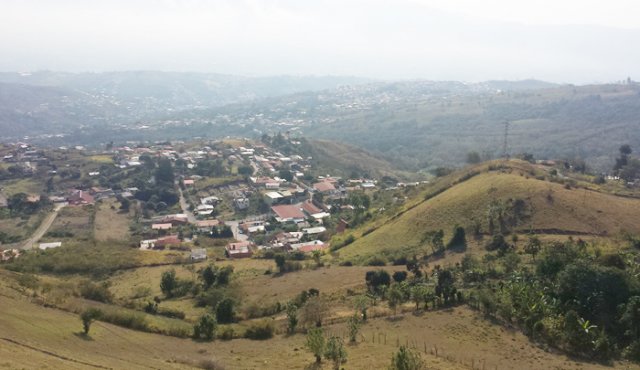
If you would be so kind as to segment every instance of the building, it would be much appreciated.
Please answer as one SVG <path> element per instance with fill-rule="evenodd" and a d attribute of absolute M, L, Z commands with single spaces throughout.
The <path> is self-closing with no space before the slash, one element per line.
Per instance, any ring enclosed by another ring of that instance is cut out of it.
<path fill-rule="evenodd" d="M 62 244 L 62 242 L 52 242 L 48 243 L 40 243 L 38 247 L 39 249 L 44 250 L 53 248 L 57 248 L 61 246 Z"/>
<path fill-rule="evenodd" d="M 71 193 L 67 199 L 68 203 L 71 205 L 82 205 L 93 204 L 94 202 L 94 197 L 89 194 L 89 193 L 82 190 L 72 190 Z"/>
<path fill-rule="evenodd" d="M 252 243 L 248 241 L 241 242 L 237 242 L 228 244 L 225 248 L 225 252 L 228 258 L 250 258 L 253 254 L 252 247 Z"/>
<path fill-rule="evenodd" d="M 212 219 L 210 220 L 200 220 L 195 222 L 196 228 L 197 226 L 198 231 L 203 232 L 210 232 L 214 226 L 215 227 L 221 225 L 225 224 L 224 223 L 216 219 Z"/>
<path fill-rule="evenodd" d="M 276 216 L 276 220 L 279 222 L 286 223 L 290 222 L 297 223 L 303 222 L 305 220 L 305 216 L 299 203 L 298 205 L 277 205 L 270 208 Z"/>
<path fill-rule="evenodd" d="M 169 230 L 174 226 L 170 223 L 159 223 L 157 224 L 152 224 L 152 229 L 155 230 Z"/>
<path fill-rule="evenodd" d="M 192 261 L 200 261 L 205 260 L 208 258 L 206 249 L 202 248 L 197 248 L 199 249 L 193 249 L 192 248 L 190 257 Z"/>

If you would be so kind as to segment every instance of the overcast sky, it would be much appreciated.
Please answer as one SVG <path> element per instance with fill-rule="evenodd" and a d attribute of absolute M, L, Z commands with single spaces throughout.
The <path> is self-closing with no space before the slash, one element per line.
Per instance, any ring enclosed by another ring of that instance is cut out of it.
<path fill-rule="evenodd" d="M 517 79 L 534 78 L 558 82 L 585 83 L 621 80 L 629 76 L 640 80 L 640 0 L 387 0 L 182 0 L 0 0 L 0 71 L 58 70 L 65 71 L 154 70 L 211 72 L 247 75 L 348 75 L 386 79 L 439 79 L 474 81 L 493 79 Z"/>

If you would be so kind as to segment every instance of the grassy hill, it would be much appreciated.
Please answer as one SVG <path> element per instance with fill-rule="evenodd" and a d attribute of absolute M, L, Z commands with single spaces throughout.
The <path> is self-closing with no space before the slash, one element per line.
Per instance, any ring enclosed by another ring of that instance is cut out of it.
<path fill-rule="evenodd" d="M 305 336 L 301 334 L 291 335 L 277 334 L 274 338 L 263 341 L 254 341 L 246 339 L 220 340 L 208 343 L 131 330 L 98 321 L 93 323 L 89 336 L 81 335 L 81 323 L 77 315 L 35 304 L 19 292 L 22 288 L 12 280 L 17 276 L 1 272 L 0 287 L 0 368 L 129 369 L 314 369 L 318 370 L 332 368 L 327 360 L 320 366 L 313 365 L 313 357 L 304 347 Z M 372 318 L 362 329 L 358 344 L 347 346 L 348 360 L 344 367 L 350 369 L 381 368 L 387 365 L 392 354 L 400 344 L 415 347 L 421 354 L 427 368 L 450 370 L 458 369 L 507 368 L 529 369 L 560 368 L 604 369 L 608 366 L 576 360 L 554 352 L 540 348 L 518 332 L 507 330 L 483 318 L 480 314 L 462 306 L 447 310 L 426 312 L 419 315 L 407 314 L 413 308 L 405 307 L 406 314 L 398 316 L 394 319 Z M 324 326 L 327 333 L 343 336 L 347 329 L 343 322 Z M 629 363 L 624 368 L 638 368 Z M 462 343 L 465 351 L 459 350 Z"/>
<path fill-rule="evenodd" d="M 333 174 L 337 172 L 346 177 L 350 177 L 353 173 L 359 176 L 379 178 L 385 176 L 400 178 L 412 178 L 417 177 L 415 173 L 402 172 L 394 165 L 388 161 L 372 154 L 366 150 L 352 145 L 341 142 L 324 140 L 309 140 L 311 147 L 311 154 L 314 158 L 314 167 L 321 173 L 329 173 Z"/>
<path fill-rule="evenodd" d="M 395 214 L 381 217 L 355 231 L 356 241 L 339 251 L 340 259 L 361 261 L 373 256 L 385 255 L 392 256 L 399 252 L 423 254 L 429 250 L 422 240 L 426 232 L 444 229 L 446 242 L 450 237 L 453 228 L 456 224 L 465 227 L 469 240 L 475 228 L 485 235 L 489 232 L 489 215 L 502 214 L 505 226 L 510 232 L 523 233 L 531 232 L 548 235 L 610 236 L 625 232 L 640 233 L 640 199 L 618 196 L 604 192 L 592 185 L 587 188 L 579 188 L 545 180 L 545 168 L 518 161 L 511 161 L 504 168 L 498 169 L 494 165 L 485 164 L 450 175 L 429 186 L 419 197 L 409 200 L 403 210 Z M 500 232 L 498 216 L 494 216 L 494 231 Z"/>

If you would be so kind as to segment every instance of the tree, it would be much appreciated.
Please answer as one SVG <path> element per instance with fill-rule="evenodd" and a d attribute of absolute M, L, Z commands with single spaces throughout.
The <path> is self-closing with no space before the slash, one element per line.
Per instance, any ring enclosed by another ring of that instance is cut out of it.
<path fill-rule="evenodd" d="M 437 231 L 430 231 L 426 233 L 423 238 L 423 242 L 430 244 L 432 248 L 433 254 L 437 254 L 443 252 L 445 248 L 443 239 L 444 237 L 444 233 L 442 229 Z"/>
<path fill-rule="evenodd" d="M 620 306 L 623 310 L 620 318 L 620 322 L 626 328 L 625 335 L 634 341 L 640 339 L 640 296 L 632 296 L 624 306 Z"/>
<path fill-rule="evenodd" d="M 357 313 L 355 314 L 349 318 L 347 323 L 349 332 L 349 339 L 351 343 L 356 343 L 358 334 L 360 329 L 361 322 L 359 318 L 359 315 Z"/>
<path fill-rule="evenodd" d="M 394 314 L 398 313 L 397 312 L 397 307 L 403 303 L 405 298 L 405 295 L 400 285 L 401 284 L 393 284 L 389 290 L 388 295 L 388 303 L 390 308 L 394 310 Z"/>
<path fill-rule="evenodd" d="M 530 254 L 535 262 L 535 260 L 536 255 L 540 252 L 542 245 L 540 239 L 535 236 L 531 236 L 533 237 L 529 237 L 529 241 L 525 244 L 524 249 L 525 253 Z"/>
<path fill-rule="evenodd" d="M 425 365 L 423 361 L 418 353 L 404 346 L 401 346 L 396 353 L 392 355 L 391 364 L 388 370 L 420 370 L 425 369 Z"/>
<path fill-rule="evenodd" d="M 391 278 L 388 273 L 384 270 L 380 269 L 375 271 L 367 271 L 365 278 L 366 284 L 369 289 L 372 293 L 377 294 L 381 293 L 381 288 L 389 286 L 391 282 Z"/>
<path fill-rule="evenodd" d="M 438 272 L 437 279 L 438 280 L 435 291 L 436 296 L 442 297 L 445 305 L 448 305 L 449 301 L 454 297 L 457 291 L 454 285 L 455 281 L 454 276 L 450 270 L 446 269 Z"/>
<path fill-rule="evenodd" d="M 199 339 L 203 338 L 210 341 L 215 337 L 215 333 L 217 328 L 217 322 L 214 316 L 210 313 L 206 313 L 200 317 L 198 321 L 194 326 L 194 338 Z"/>
<path fill-rule="evenodd" d="M 411 298 L 416 305 L 416 312 L 419 308 L 420 303 L 424 302 L 426 297 L 429 290 L 425 285 L 420 284 L 413 286 L 411 289 Z"/>
<path fill-rule="evenodd" d="M 169 187 L 173 187 L 174 181 L 174 174 L 172 165 L 170 159 L 163 158 L 158 161 L 158 167 L 155 173 L 155 179 L 157 184 Z"/>
<path fill-rule="evenodd" d="M 238 169 L 238 174 L 239 174 L 245 177 L 248 177 L 252 175 L 254 171 L 253 167 L 249 166 L 240 166 Z"/>
<path fill-rule="evenodd" d="M 325 347 L 325 351 L 324 355 L 326 359 L 332 361 L 334 370 L 339 370 L 341 364 L 345 362 L 347 358 L 347 354 L 342 339 L 333 335 L 327 342 Z"/>
<path fill-rule="evenodd" d="M 356 311 L 356 313 L 359 313 L 363 322 L 367 320 L 367 310 L 371 302 L 371 299 L 366 295 L 363 294 L 356 297 L 355 296 L 354 303 L 354 307 Z"/>
<path fill-rule="evenodd" d="M 212 286 L 216 281 L 217 277 L 217 269 L 214 265 L 210 265 L 206 267 L 201 271 L 201 276 L 205 290 Z"/>
<path fill-rule="evenodd" d="M 274 258 L 276 264 L 280 273 L 282 273 L 286 272 L 286 259 L 284 255 L 282 254 L 277 254 Z"/>
<path fill-rule="evenodd" d="M 302 308 L 302 321 L 306 324 L 313 324 L 317 327 L 322 327 L 322 322 L 326 317 L 329 311 L 329 307 L 327 302 L 325 298 L 318 295 L 313 295 L 315 296 L 310 296 L 305 304 Z"/>
<path fill-rule="evenodd" d="M 292 302 L 288 302 L 286 309 L 287 321 L 287 332 L 290 334 L 296 333 L 295 332 L 298 322 L 298 317 L 297 313 L 298 309 L 296 305 Z"/>
<path fill-rule="evenodd" d="M 286 180 L 287 182 L 291 182 L 293 179 L 293 175 L 291 171 L 284 169 L 283 169 L 279 171 L 279 177 L 282 179 Z"/>
<path fill-rule="evenodd" d="M 102 316 L 102 311 L 96 308 L 88 308 L 81 313 L 80 317 L 82 321 L 83 325 L 83 331 L 85 335 L 88 335 L 92 322 L 98 319 Z"/>
<path fill-rule="evenodd" d="M 219 302 L 216 307 L 216 318 L 218 322 L 223 323 L 230 323 L 234 321 L 235 314 L 234 313 L 234 308 L 235 302 L 230 298 L 225 298 Z"/>
<path fill-rule="evenodd" d="M 306 347 L 310 350 L 315 357 L 317 363 L 321 363 L 323 354 L 325 350 L 325 341 L 324 334 L 322 328 L 311 328 L 307 333 Z"/>
<path fill-rule="evenodd" d="M 177 282 L 176 273 L 174 269 L 163 272 L 161 278 L 160 287 L 162 292 L 168 297 L 172 297 L 174 289 L 177 287 Z"/>
<path fill-rule="evenodd" d="M 406 280 L 407 276 L 407 272 L 405 271 L 395 271 L 392 276 L 394 281 L 398 283 L 400 283 Z"/>
<path fill-rule="evenodd" d="M 128 212 L 130 208 L 130 204 L 131 202 L 126 198 L 121 196 L 119 199 L 118 199 L 121 205 L 120 204 L 120 209 L 124 212 Z"/>
<path fill-rule="evenodd" d="M 467 244 L 465 230 L 463 227 L 456 225 L 453 231 L 453 235 L 451 239 L 447 244 L 447 249 L 457 248 L 462 250 L 466 250 Z"/>

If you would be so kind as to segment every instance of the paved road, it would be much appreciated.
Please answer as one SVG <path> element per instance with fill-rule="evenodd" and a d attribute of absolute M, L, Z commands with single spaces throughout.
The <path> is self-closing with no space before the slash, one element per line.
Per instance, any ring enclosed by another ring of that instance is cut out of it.
<path fill-rule="evenodd" d="M 51 226 L 57 216 L 59 210 L 68 204 L 66 203 L 57 203 L 54 207 L 54 211 L 47 215 L 38 228 L 33 234 L 30 238 L 23 242 L 17 247 L 20 249 L 34 249 L 35 245 L 45 234 Z"/>
<path fill-rule="evenodd" d="M 189 209 L 189 207 L 183 194 L 182 189 L 178 187 L 180 199 L 179 201 L 183 213 L 187 215 L 189 223 L 195 223 L 197 219 L 196 218 L 193 213 Z"/>

